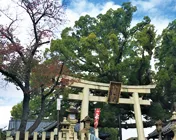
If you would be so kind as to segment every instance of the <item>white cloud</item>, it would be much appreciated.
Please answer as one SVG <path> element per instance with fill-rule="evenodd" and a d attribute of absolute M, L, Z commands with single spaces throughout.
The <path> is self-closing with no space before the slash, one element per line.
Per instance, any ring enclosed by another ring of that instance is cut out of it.
<path fill-rule="evenodd" d="M 8 124 L 11 116 L 10 112 L 13 106 L 20 102 L 21 101 L 22 101 L 23 96 L 22 92 L 17 90 L 15 86 L 13 84 L 9 84 L 3 88 L 0 88 L 0 113 L 1 111 L 0 120 L 0 128 L 2 128 L 6 126 L 8 127 Z"/>
<path fill-rule="evenodd" d="M 155 25 L 155 29 L 156 29 L 158 34 L 161 34 L 164 28 L 165 29 L 168 25 L 170 21 L 171 23 L 171 20 L 166 18 L 158 17 L 153 18 L 151 19 L 151 23 Z"/>
<path fill-rule="evenodd" d="M 12 106 L 20 102 L 21 100 L 22 102 L 23 96 L 22 92 L 21 90 L 17 90 L 16 86 L 14 84 L 5 82 L 5 80 L 4 82 L 2 77 L 1 76 L 0 83 L 0 106 L 3 107 L 9 105 L 7 106 Z"/>
<path fill-rule="evenodd" d="M 0 128 L 4 128 L 6 125 L 8 128 L 8 123 L 10 119 L 11 116 L 10 111 L 12 107 L 10 106 L 2 106 L 4 107 L 0 106 L 0 113 L 1 111 L 0 120 Z"/>
<path fill-rule="evenodd" d="M 122 7 L 119 5 L 117 5 L 113 2 L 108 2 L 103 5 L 102 6 L 102 11 L 101 9 L 100 13 L 105 14 L 111 7 L 113 10 L 117 10 L 115 9 Z"/>
<path fill-rule="evenodd" d="M 155 4 L 150 1 L 135 1 L 133 0 L 132 3 L 138 7 L 142 7 L 140 8 L 143 9 L 145 11 L 151 10 L 151 9 L 155 7 Z"/>
<path fill-rule="evenodd" d="M 12 84 L 9 83 L 9 84 L 2 88 L 1 86 L 0 90 L 0 99 L 3 99 L 1 97 L 2 97 L 7 100 L 8 98 L 15 99 L 13 100 L 18 99 L 22 99 L 23 95 L 21 90 L 17 90 L 16 86 Z"/>
<path fill-rule="evenodd" d="M 75 21 L 79 19 L 80 16 L 85 16 L 87 14 L 93 17 L 95 17 L 99 14 L 101 13 L 104 14 L 111 8 L 114 9 L 116 9 L 120 7 L 120 5 L 118 5 L 111 1 L 104 3 L 100 4 L 96 4 L 89 2 L 86 0 L 81 0 L 83 1 L 77 0 L 73 0 L 71 3 L 71 8 L 66 10 L 66 14 L 68 19 L 69 19 L 69 24 L 68 22 L 67 26 L 73 26 Z"/>
<path fill-rule="evenodd" d="M 151 13 L 149 12 L 154 12 L 156 10 L 159 12 L 158 10 L 161 10 L 157 8 L 160 7 L 160 8 L 163 7 L 167 6 L 167 4 L 171 3 L 172 0 L 163 0 L 165 1 L 161 0 L 150 0 L 146 1 L 140 0 L 131 0 L 132 4 L 137 6 L 138 9 L 143 11 L 147 12 Z"/>
<path fill-rule="evenodd" d="M 148 1 L 140 0 L 131 0 L 132 4 L 133 5 L 137 6 L 137 12 L 134 14 L 138 16 L 149 16 L 151 18 L 152 22 L 155 26 L 157 30 L 157 33 L 161 33 L 161 29 L 165 28 L 172 19 L 173 21 L 173 18 L 171 18 L 176 16 L 173 14 L 174 10 L 175 2 L 176 4 L 175 0 L 146 0 Z"/>

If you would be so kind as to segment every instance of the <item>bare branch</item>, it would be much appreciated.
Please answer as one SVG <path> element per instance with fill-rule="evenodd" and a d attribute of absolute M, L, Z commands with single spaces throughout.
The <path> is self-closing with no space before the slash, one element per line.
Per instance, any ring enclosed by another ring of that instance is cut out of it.
<path fill-rule="evenodd" d="M 6 13 L 1 9 L 0 8 L 0 12 L 4 15 L 10 20 L 13 21 L 13 19 Z"/>
<path fill-rule="evenodd" d="M 15 18 L 17 19 L 13 19 L 11 18 L 1 10 L 0 12 L 3 12 L 5 16 L 11 20 L 11 22 L 7 28 L 8 29 L 4 29 L 3 26 L 1 26 L 0 31 L 0 35 L 3 36 L 10 41 L 14 48 L 17 48 L 15 50 L 21 57 L 24 63 L 26 63 L 25 60 L 23 53 L 20 51 L 20 48 L 19 43 L 15 42 L 13 32 L 14 31 L 13 27 L 12 27 L 14 23 L 19 19 Z"/>
<path fill-rule="evenodd" d="M 40 23 L 41 23 L 48 28 L 47 30 L 50 30 L 51 28 L 49 29 L 49 24 L 48 24 L 44 21 L 48 21 L 52 22 L 52 19 L 56 24 L 58 20 L 60 22 L 62 21 L 60 17 L 61 13 L 62 5 L 57 4 L 53 1 L 48 0 L 36 1 L 35 0 L 29 1 L 22 0 L 22 2 L 17 4 L 24 9 L 26 11 L 30 18 L 32 22 L 33 26 L 33 31 L 35 38 L 35 42 L 32 49 L 31 55 L 34 56 L 35 53 L 38 47 L 47 43 L 38 43 L 41 41 L 40 26 L 41 26 Z"/>
<path fill-rule="evenodd" d="M 45 44 L 51 43 L 49 42 L 51 41 L 47 41 L 40 43 L 37 45 L 41 46 Z"/>

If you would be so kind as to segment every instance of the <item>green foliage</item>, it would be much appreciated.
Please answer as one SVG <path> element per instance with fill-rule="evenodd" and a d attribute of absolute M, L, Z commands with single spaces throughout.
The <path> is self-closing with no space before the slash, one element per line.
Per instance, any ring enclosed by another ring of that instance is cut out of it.
<path fill-rule="evenodd" d="M 155 36 L 154 27 L 150 23 L 149 18 L 145 17 L 141 23 L 136 25 L 133 29 L 130 29 L 131 22 L 133 13 L 136 11 L 136 7 L 133 6 L 129 3 L 124 3 L 121 8 L 114 10 L 112 9 L 108 10 L 106 14 L 101 14 L 94 18 L 88 15 L 80 17 L 80 18 L 75 24 L 73 28 L 66 28 L 63 30 L 61 35 L 62 39 L 53 40 L 51 44 L 50 53 L 51 56 L 57 56 L 67 64 L 71 68 L 72 72 L 79 73 L 87 79 L 97 81 L 105 82 L 109 82 L 110 80 L 126 82 L 130 83 L 125 80 L 131 78 L 126 76 L 126 68 L 131 66 L 130 72 L 133 73 L 134 71 L 132 67 L 137 67 L 135 65 L 137 60 L 141 58 L 138 68 L 141 71 L 140 74 L 146 73 L 145 71 L 150 68 L 150 64 L 149 66 L 152 51 L 155 45 Z M 138 76 L 135 83 L 131 84 L 145 84 L 146 82 L 142 83 L 142 78 Z M 149 59 L 139 57 L 146 52 L 150 55 Z M 48 49 L 46 53 L 50 51 Z M 134 56 L 132 58 L 128 56 Z M 126 63 L 127 60 L 130 63 Z M 141 36 L 146 36 L 142 38 Z M 136 73 L 138 72 L 136 69 Z M 124 79 L 125 75 L 126 79 Z M 138 59 L 135 61 L 133 60 Z"/>
<path fill-rule="evenodd" d="M 118 140 L 118 129 L 117 128 L 113 128 L 103 127 L 105 128 L 100 128 L 100 132 L 110 134 L 110 138 L 107 140 Z"/>
<path fill-rule="evenodd" d="M 163 108 L 161 104 L 162 103 L 155 102 L 157 103 L 152 103 L 152 104 L 149 111 L 148 115 L 153 116 L 152 119 L 156 120 L 161 119 L 161 120 L 165 120 L 170 118 L 172 114 L 167 112 L 169 111 L 168 110 Z"/>
<path fill-rule="evenodd" d="M 5 131 L 3 131 L 0 127 L 0 140 L 5 140 L 6 138 Z"/>
<path fill-rule="evenodd" d="M 11 112 L 11 116 L 15 119 L 20 119 L 22 115 L 22 103 L 23 102 L 19 103 L 18 104 L 13 106 Z"/>
<path fill-rule="evenodd" d="M 169 24 L 167 28 L 163 30 L 162 35 L 158 38 L 159 42 L 155 52 L 155 58 L 158 60 L 156 64 L 156 67 L 158 71 L 156 77 L 157 83 L 157 87 L 158 91 L 162 96 L 158 99 L 164 109 L 167 109 L 167 111 L 172 110 L 170 111 L 176 110 L 176 108 L 174 105 L 174 104 L 176 101 L 176 58 L 176 29 L 175 31 L 176 25 L 176 20 L 175 20 Z"/>

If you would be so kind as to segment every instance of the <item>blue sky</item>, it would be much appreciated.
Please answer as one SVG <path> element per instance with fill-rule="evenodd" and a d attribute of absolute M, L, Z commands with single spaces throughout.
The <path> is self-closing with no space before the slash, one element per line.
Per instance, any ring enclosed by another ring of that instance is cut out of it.
<path fill-rule="evenodd" d="M 172 19 L 175 18 L 176 6 L 176 1 L 174 0 L 88 0 L 86 1 L 92 3 L 96 4 L 100 4 L 108 2 L 114 2 L 114 4 L 120 5 L 125 2 L 130 2 L 134 5 L 137 6 L 138 10 L 136 13 L 134 18 L 136 18 L 136 16 L 141 17 L 145 16 L 143 15 L 148 15 L 153 17 L 156 16 L 163 16 L 163 17 Z"/>
<path fill-rule="evenodd" d="M 133 4 L 131 5 L 137 6 L 137 13 L 136 11 L 133 18 L 133 22 L 135 23 L 140 22 L 143 18 L 144 16 L 148 16 L 151 18 L 152 22 L 156 27 L 156 28 L 158 31 L 158 33 L 161 33 L 162 29 L 168 25 L 168 23 L 174 20 L 176 16 L 176 0 L 128 0 L 130 1 L 126 0 L 82 0 L 80 5 L 80 3 L 79 0 L 70 0 L 69 3 L 68 8 L 75 9 L 75 11 L 80 11 L 77 13 L 84 15 L 83 13 L 90 13 L 90 15 L 94 16 L 98 15 L 98 12 L 100 12 L 104 10 L 105 6 L 109 5 L 108 4 L 115 7 L 116 6 L 122 6 L 120 5 L 124 2 L 130 2 Z M 94 14 L 92 14 L 92 11 L 94 11 Z M 80 8 L 81 6 L 82 8 L 82 9 Z M 96 10 L 94 9 L 95 7 L 96 9 Z M 97 14 L 96 12 L 97 10 Z"/>
<path fill-rule="evenodd" d="M 131 2 L 133 6 L 137 6 L 137 11 L 134 15 L 133 20 L 131 24 L 133 26 L 142 20 L 144 16 L 149 16 L 151 19 L 152 24 L 154 24 L 156 28 L 158 34 L 160 34 L 164 28 L 166 28 L 169 22 L 173 21 L 176 17 L 176 0 L 122 0 L 65 0 L 69 3 L 68 4 L 66 11 L 66 15 L 68 19 L 68 21 L 66 25 L 65 25 L 60 29 L 62 29 L 66 26 L 73 26 L 75 21 L 79 19 L 79 17 L 83 15 L 88 14 L 94 17 L 101 13 L 105 13 L 109 8 L 111 8 L 115 9 L 120 7 L 123 2 Z M 11 84 L 7 85 L 4 83 L 1 85 L 5 85 L 7 86 L 0 87 L 0 112 L 4 115 L 0 115 L 0 128 L 1 128 L 8 125 L 8 121 L 10 117 L 10 111 L 13 105 L 14 105 L 22 100 L 23 96 L 22 97 L 22 92 L 17 90 L 16 87 Z M 136 136 L 136 130 L 132 129 L 134 130 L 123 130 L 123 139 L 127 138 L 128 137 Z M 5 4 L 10 3 L 10 0 L 0 0 L 0 7 Z M 145 130 L 145 134 L 152 131 L 152 129 Z M 2 83 L 2 77 L 0 77 L 0 83 Z M 2 21 L 6 21 L 1 19 L 0 23 L 0 25 Z M 25 37 L 24 40 L 26 40 Z"/>

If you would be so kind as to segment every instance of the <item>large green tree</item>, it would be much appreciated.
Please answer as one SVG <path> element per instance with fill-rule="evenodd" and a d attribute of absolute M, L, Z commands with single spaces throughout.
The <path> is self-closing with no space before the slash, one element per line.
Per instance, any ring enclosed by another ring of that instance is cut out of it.
<path fill-rule="evenodd" d="M 68 65 L 70 69 L 76 76 L 90 80 L 101 82 L 109 83 L 109 81 L 116 81 L 124 83 L 122 84 L 139 85 L 144 85 L 152 83 L 152 74 L 150 63 L 155 45 L 155 35 L 156 37 L 154 26 L 150 24 L 150 18 L 146 17 L 132 28 L 131 27 L 131 23 L 134 13 L 137 9 L 129 3 L 124 3 L 121 8 L 115 10 L 111 9 L 106 12 L 106 14 L 99 14 L 96 18 L 88 16 L 90 15 L 81 16 L 79 20 L 75 22 L 74 27 L 65 28 L 62 32 L 61 39 L 52 40 L 50 49 L 45 50 L 46 56 L 57 57 Z M 94 107 L 101 107 L 102 109 L 101 117 L 100 121 L 102 126 L 110 126 L 117 127 L 118 121 L 117 117 L 120 111 L 123 115 L 122 119 L 127 120 L 134 117 L 132 110 L 132 106 L 128 105 L 122 106 L 120 108 L 116 105 L 108 105 L 99 103 L 95 105 L 90 103 L 90 110 Z M 104 96 L 108 94 L 101 91 L 90 91 L 95 95 Z M 147 114 L 148 109 L 144 108 L 144 114 Z M 122 94 L 128 98 L 129 94 Z M 131 127 L 135 127 L 135 125 L 131 125 Z"/>
<path fill-rule="evenodd" d="M 158 40 L 158 44 L 155 51 L 156 67 L 157 73 L 156 77 L 157 85 L 157 92 L 154 94 L 158 95 L 158 98 L 155 98 L 155 102 L 159 102 L 158 103 L 164 111 L 165 116 L 161 116 L 163 120 L 164 119 L 168 119 L 171 115 L 171 111 L 176 111 L 176 20 L 175 20 L 169 24 L 163 31 L 161 35 L 159 36 Z"/>

